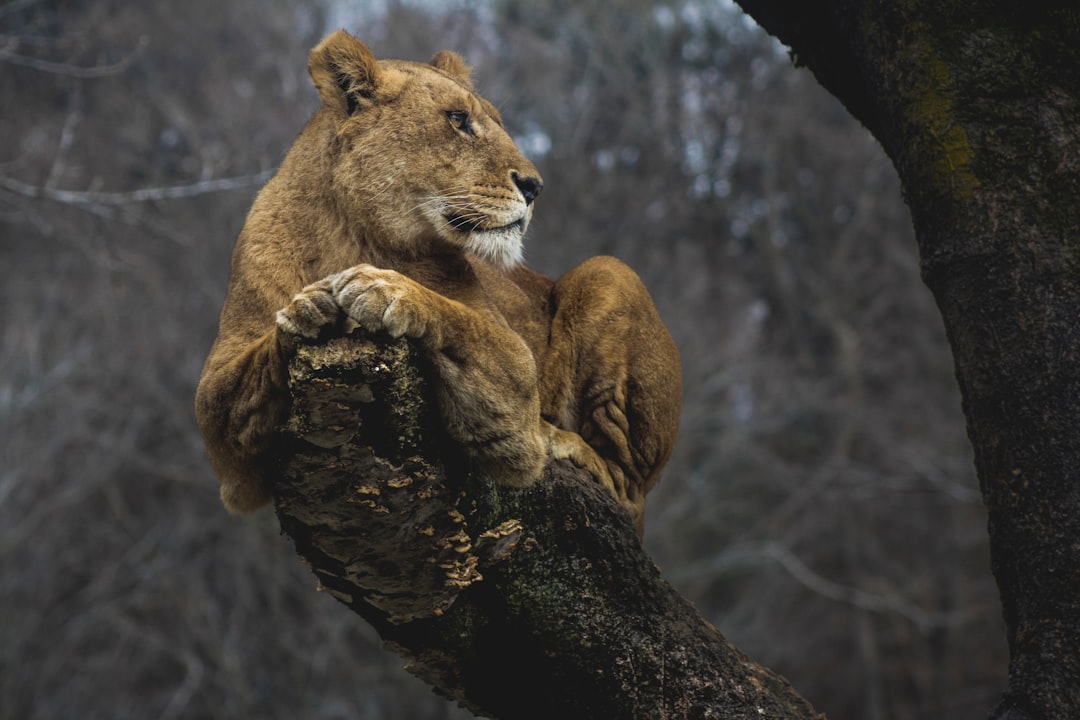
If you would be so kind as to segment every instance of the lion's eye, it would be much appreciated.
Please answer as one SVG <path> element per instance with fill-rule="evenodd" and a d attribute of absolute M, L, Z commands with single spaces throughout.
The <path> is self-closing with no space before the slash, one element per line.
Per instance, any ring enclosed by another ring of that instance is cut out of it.
<path fill-rule="evenodd" d="M 453 126 L 458 130 L 469 135 L 476 135 L 471 123 L 469 114 L 465 111 L 456 110 L 447 112 L 447 116 Z"/>

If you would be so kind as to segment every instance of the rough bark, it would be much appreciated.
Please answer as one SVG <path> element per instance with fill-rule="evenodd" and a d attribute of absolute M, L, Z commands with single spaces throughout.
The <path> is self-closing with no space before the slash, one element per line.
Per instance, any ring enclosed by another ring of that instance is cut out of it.
<path fill-rule="evenodd" d="M 914 222 L 925 281 L 937 300 L 953 351 L 975 463 L 988 512 L 993 571 L 999 587 L 1010 646 L 1010 681 L 993 718 L 1080 718 L 1080 164 L 1080 11 L 1074 3 L 973 3 L 957 1 L 739 0 L 741 6 L 779 39 L 877 137 L 897 168 Z"/>
<path fill-rule="evenodd" d="M 627 514 L 574 466 L 552 465 L 541 482 L 527 489 L 500 488 L 475 475 L 444 441 L 427 393 L 424 366 L 406 341 L 356 335 L 301 347 L 289 368 L 293 403 L 275 496 L 280 523 L 317 576 L 320 586 L 371 623 L 390 647 L 408 658 L 408 669 L 447 696 L 480 715 L 508 719 L 549 718 L 821 718 L 781 677 L 758 665 L 731 645 L 665 582 L 642 549 Z"/>

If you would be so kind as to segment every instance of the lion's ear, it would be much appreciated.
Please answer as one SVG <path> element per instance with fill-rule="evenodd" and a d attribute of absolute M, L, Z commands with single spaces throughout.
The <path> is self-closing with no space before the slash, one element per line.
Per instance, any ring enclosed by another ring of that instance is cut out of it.
<path fill-rule="evenodd" d="M 430 64 L 439 69 L 447 73 L 468 87 L 472 88 L 471 79 L 472 67 L 465 62 L 461 55 L 455 52 L 443 50 L 437 53 L 432 59 Z"/>
<path fill-rule="evenodd" d="M 328 107 L 338 109 L 345 114 L 352 115 L 367 101 L 373 99 L 379 81 L 380 69 L 378 62 L 366 45 L 343 30 L 338 30 L 327 37 L 310 52 L 308 66 L 309 72 L 323 102 Z"/>

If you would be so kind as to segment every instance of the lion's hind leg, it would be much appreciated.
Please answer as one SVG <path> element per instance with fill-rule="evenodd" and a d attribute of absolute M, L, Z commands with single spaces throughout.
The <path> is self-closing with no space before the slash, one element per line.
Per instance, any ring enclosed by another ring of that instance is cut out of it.
<path fill-rule="evenodd" d="M 559 427 L 578 434 L 605 464 L 608 478 L 598 478 L 631 513 L 641 532 L 645 494 L 654 486 L 675 445 L 681 402 L 681 367 L 677 348 L 659 317 L 651 297 L 636 274 L 620 260 L 598 256 L 582 263 L 558 280 L 553 291 L 554 313 L 549 346 L 541 367 L 540 388 L 544 416 Z"/>

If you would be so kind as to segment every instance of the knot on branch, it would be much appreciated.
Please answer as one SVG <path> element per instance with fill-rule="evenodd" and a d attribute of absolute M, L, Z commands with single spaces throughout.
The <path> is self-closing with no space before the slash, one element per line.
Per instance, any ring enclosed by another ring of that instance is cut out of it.
<path fill-rule="evenodd" d="M 516 518 L 488 523 L 476 493 L 466 493 L 468 474 L 442 435 L 419 357 L 407 340 L 368 336 L 360 331 L 317 345 L 300 345 L 288 369 L 293 408 L 285 427 L 281 477 L 275 489 L 276 509 L 284 531 L 296 542 L 298 552 L 309 562 L 323 589 L 360 612 L 364 603 L 395 624 L 443 614 L 463 589 L 482 579 L 482 569 L 512 552 L 523 536 L 522 524 Z"/>

